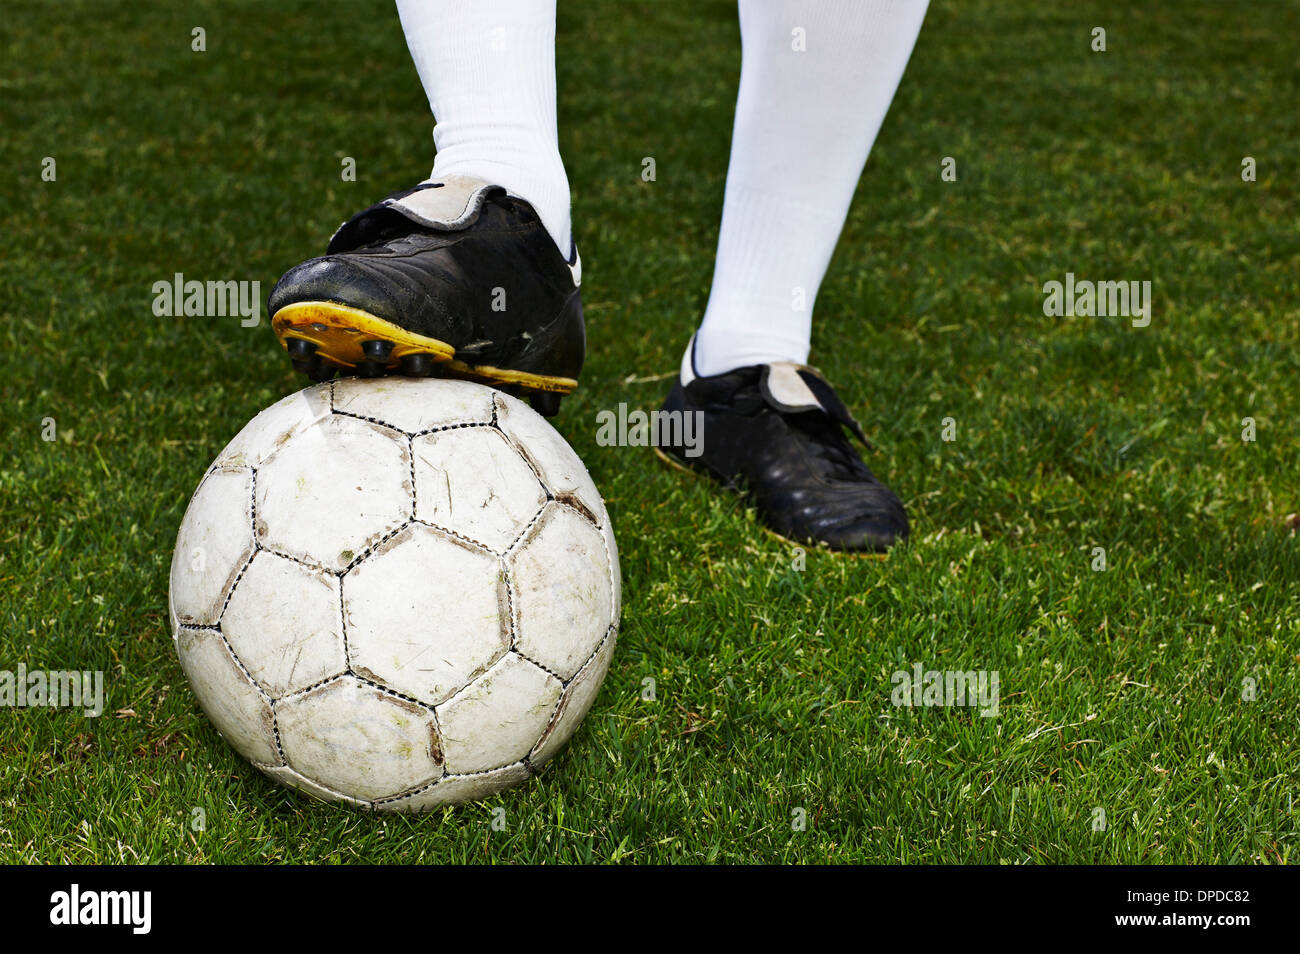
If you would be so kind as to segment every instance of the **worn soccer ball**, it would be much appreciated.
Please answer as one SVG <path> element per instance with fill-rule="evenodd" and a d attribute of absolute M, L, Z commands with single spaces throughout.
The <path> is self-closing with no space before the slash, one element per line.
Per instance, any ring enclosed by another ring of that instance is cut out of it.
<path fill-rule="evenodd" d="M 179 658 L 196 697 L 220 733 L 265 775 L 317 797 L 383 810 L 416 811 L 485 796 L 524 780 L 563 747 L 590 707 L 608 670 L 620 614 L 620 575 L 615 540 L 603 502 L 579 457 L 544 419 L 516 398 L 473 383 L 434 379 L 386 378 L 378 380 L 345 379 L 306 389 L 275 404 L 254 418 L 217 457 L 194 493 L 180 528 L 170 576 L 170 617 Z"/>

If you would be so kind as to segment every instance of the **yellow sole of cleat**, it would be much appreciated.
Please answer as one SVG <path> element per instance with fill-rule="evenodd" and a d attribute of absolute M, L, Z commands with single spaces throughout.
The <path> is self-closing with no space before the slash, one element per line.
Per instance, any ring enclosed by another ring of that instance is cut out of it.
<path fill-rule="evenodd" d="M 363 310 L 328 301 L 307 301 L 288 305 L 277 311 L 272 320 L 272 328 L 284 348 L 291 338 L 303 339 L 315 345 L 315 354 L 340 368 L 353 369 L 369 359 L 362 347 L 364 342 L 377 340 L 393 344 L 386 366 L 389 370 L 398 368 L 403 357 L 415 354 L 429 355 L 437 363 L 433 373 L 496 385 L 515 386 L 528 390 L 569 394 L 577 387 L 577 379 L 544 375 L 484 365 L 472 365 L 454 359 L 455 348 L 447 342 L 413 333 Z"/>
<path fill-rule="evenodd" d="M 446 366 L 450 375 L 472 380 L 501 385 L 515 385 L 528 390 L 569 394 L 578 386 L 577 380 L 564 377 L 540 375 L 508 369 L 501 369 L 486 365 L 469 365 L 453 359 Z"/>
<path fill-rule="evenodd" d="M 362 348 L 362 342 L 373 340 L 389 341 L 394 345 L 387 366 L 396 367 L 403 356 L 410 354 L 429 354 L 435 361 L 446 362 L 451 361 L 455 349 L 445 342 L 412 333 L 362 310 L 331 302 L 298 302 L 281 308 L 273 317 L 272 328 L 284 347 L 288 338 L 300 338 L 316 345 L 316 353 L 333 364 L 346 368 L 354 368 L 367 358 Z"/>
<path fill-rule="evenodd" d="M 768 526 L 760 520 L 759 525 L 766 534 L 792 547 L 819 550 L 836 556 L 863 559 L 884 560 L 888 558 L 888 553 L 865 551 L 835 550 L 825 545 L 794 540 L 783 535 Z M 707 475 L 685 466 L 657 447 L 651 447 L 655 454 L 662 462 L 683 473 L 695 478 L 708 479 Z"/>

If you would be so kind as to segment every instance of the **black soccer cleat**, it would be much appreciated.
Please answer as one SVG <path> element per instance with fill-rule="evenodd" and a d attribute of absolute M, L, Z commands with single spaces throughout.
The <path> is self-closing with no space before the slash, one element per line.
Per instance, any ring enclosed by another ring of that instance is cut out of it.
<path fill-rule="evenodd" d="M 414 376 L 445 375 L 479 381 L 530 397 L 535 408 L 548 416 L 557 412 L 560 398 L 575 389 L 585 354 L 585 331 L 579 287 L 582 268 L 575 248 L 566 262 L 530 204 L 489 183 L 464 177 L 450 177 L 395 194 L 350 218 L 332 237 L 326 254 L 290 269 L 278 282 L 267 303 L 273 329 L 297 370 L 320 382 L 339 373 L 373 377 L 396 373 Z"/>
<path fill-rule="evenodd" d="M 814 369 L 789 362 L 745 367 L 715 376 L 701 377 L 694 372 L 692 342 L 678 379 L 665 401 L 663 411 L 699 415 L 696 426 L 684 424 L 685 418 L 664 418 L 677 426 L 659 426 L 656 452 L 668 462 L 706 474 L 727 487 L 742 491 L 752 501 L 765 523 L 777 535 L 791 542 L 823 544 L 836 551 L 881 552 L 908 537 L 909 525 L 900 499 L 872 474 L 846 436 L 846 431 L 870 447 L 861 428 L 826 380 Z"/>

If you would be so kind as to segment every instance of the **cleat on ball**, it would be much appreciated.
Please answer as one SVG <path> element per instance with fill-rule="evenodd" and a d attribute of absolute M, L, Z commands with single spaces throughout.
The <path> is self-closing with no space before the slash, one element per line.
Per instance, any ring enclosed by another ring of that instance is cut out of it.
<path fill-rule="evenodd" d="M 274 331 L 287 350 L 295 339 L 313 344 L 322 360 L 343 373 L 373 377 L 391 373 L 452 376 L 533 393 L 564 395 L 575 389 L 585 354 L 585 333 L 580 292 L 580 263 L 575 247 L 566 261 L 529 203 L 488 182 L 465 177 L 451 177 L 399 192 L 350 218 L 334 235 L 325 255 L 300 264 L 285 274 L 271 293 L 268 307 Z M 557 400 L 544 400 L 542 407 L 558 409 Z"/>

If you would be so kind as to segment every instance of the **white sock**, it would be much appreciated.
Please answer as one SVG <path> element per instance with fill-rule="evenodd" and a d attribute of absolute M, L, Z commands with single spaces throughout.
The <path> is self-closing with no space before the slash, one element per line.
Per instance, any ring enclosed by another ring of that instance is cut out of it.
<path fill-rule="evenodd" d="M 396 0 L 406 39 L 436 120 L 434 135 L 436 154 L 431 178 L 453 175 L 474 176 L 505 187 L 507 191 L 530 202 L 566 259 L 571 252 L 570 192 L 557 141 L 555 65 L 555 0 Z"/>
<path fill-rule="evenodd" d="M 742 366 L 778 361 L 808 362 L 813 303 L 839 235 L 861 172 L 898 84 L 924 18 L 928 0 L 739 0 L 743 61 L 712 290 L 694 350 L 698 374 L 717 374 Z"/>

